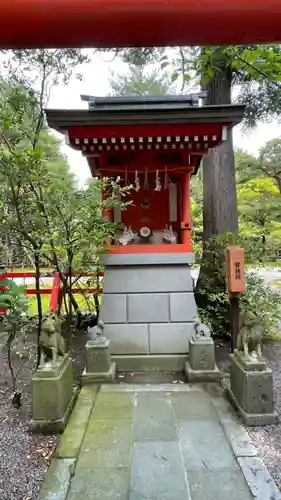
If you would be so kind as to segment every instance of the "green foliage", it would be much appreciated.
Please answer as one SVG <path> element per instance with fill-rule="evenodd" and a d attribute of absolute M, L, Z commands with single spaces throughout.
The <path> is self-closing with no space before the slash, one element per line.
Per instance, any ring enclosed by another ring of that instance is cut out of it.
<path fill-rule="evenodd" d="M 280 319 L 281 299 L 281 295 L 273 291 L 271 287 L 266 284 L 263 278 L 254 272 L 246 272 L 246 291 L 241 295 L 240 306 L 240 310 L 254 312 L 265 330 L 265 336 L 273 337 L 277 330 L 277 324 Z M 206 307 L 198 309 L 199 314 L 202 321 L 210 326 L 214 336 L 230 336 L 229 309 L 229 297 L 226 289 L 221 289 L 208 294 L 208 301 Z"/>
<path fill-rule="evenodd" d="M 270 46 L 266 45 L 253 45 L 251 46 L 209 46 L 201 48 L 197 47 L 189 47 L 181 48 L 168 54 L 164 53 L 161 59 L 162 67 L 170 66 L 174 76 L 173 80 L 182 79 L 182 89 L 187 85 L 199 84 L 204 86 L 210 82 L 217 74 L 221 73 L 223 79 L 227 73 L 233 85 L 238 85 L 239 91 L 237 100 L 247 105 L 244 123 L 247 126 L 254 126 L 258 120 L 267 120 L 280 115 L 281 107 L 281 45 Z"/>
<path fill-rule="evenodd" d="M 255 266 L 254 257 L 259 262 L 265 263 L 274 261 L 280 244 L 281 214 L 280 193 L 277 180 L 279 160 L 279 138 L 265 144 L 257 158 L 241 150 L 235 151 L 239 225 L 240 243 L 251 249 L 251 261 Z M 197 256 L 202 256 L 203 221 L 203 188 L 200 169 L 196 176 L 192 178 L 191 191 L 191 210 L 193 226 L 192 236 L 193 240 L 193 248 Z"/>
<path fill-rule="evenodd" d="M 165 49 L 161 48 L 149 47 L 135 47 L 131 48 L 127 48 L 122 50 L 118 50 L 118 54 L 127 64 L 137 66 L 144 66 L 149 64 L 154 63 L 159 60 L 162 54 L 164 53 Z"/>
<path fill-rule="evenodd" d="M 257 177 L 242 184 L 238 185 L 238 205 L 240 229 L 245 236 L 249 237 L 253 236 L 260 239 L 263 243 L 277 248 L 280 243 L 281 219 L 281 215 L 280 194 L 274 182 L 271 178 Z M 266 245 L 263 252 L 266 253 Z"/>
<path fill-rule="evenodd" d="M 2 287 L 8 286 L 8 290 L 0 291 L 0 308 L 7 308 L 7 313 L 4 317 L 4 321 L 10 324 L 17 324 L 21 319 L 24 313 L 26 314 L 28 307 L 28 302 L 27 297 L 25 293 L 25 287 L 16 285 L 13 280 L 3 280 L 0 282 Z"/>
<path fill-rule="evenodd" d="M 263 278 L 256 273 L 252 272 L 246 272 L 246 283 L 247 287 L 245 292 L 241 298 L 241 308 L 246 311 L 253 311 L 257 316 L 264 327 L 266 335 L 271 335 L 276 332 L 276 325 L 280 320 L 281 298 L 280 293 L 274 291 L 270 286 L 266 284 Z"/>
<path fill-rule="evenodd" d="M 242 151 L 236 152 L 235 156 L 236 164 L 238 207 L 240 233 L 247 238 L 253 238 L 260 241 L 261 258 L 264 262 L 272 260 L 275 260 L 277 250 L 280 245 L 281 215 L 280 194 L 280 182 L 281 180 L 279 167 L 280 155 L 280 139 L 275 139 L 265 144 L 261 150 L 258 158 Z"/>
<path fill-rule="evenodd" d="M 112 74 L 109 81 L 111 88 L 111 95 L 130 96 L 154 95 L 154 96 L 167 94 L 172 91 L 171 83 L 168 77 L 165 73 L 159 73 L 157 68 L 148 69 L 141 66 L 133 65 L 129 65 L 127 73 Z"/>
<path fill-rule="evenodd" d="M 10 370 L 12 381 L 13 389 L 15 389 L 16 382 L 16 378 L 12 364 L 11 353 L 12 346 L 15 340 L 17 335 L 22 330 L 23 323 L 28 307 L 27 297 L 25 293 L 25 287 L 18 286 L 11 280 L 2 280 L 0 285 L 8 289 L 0 292 L 0 308 L 5 308 L 7 313 L 3 316 L 2 321 L 7 334 L 6 346 L 8 358 L 8 365 Z"/>
<path fill-rule="evenodd" d="M 245 247 L 245 259 L 246 265 L 256 266 L 258 259 L 261 253 L 261 245 L 258 241 L 238 235 L 230 234 L 226 234 L 210 240 L 206 245 L 205 258 L 201 265 L 204 267 L 204 272 L 201 277 L 204 281 L 196 292 L 196 299 L 200 316 L 202 320 L 211 326 L 214 335 L 218 335 L 222 336 L 230 334 L 229 313 L 229 304 L 228 295 L 226 287 L 226 269 L 225 262 L 226 248 L 231 245 L 237 245 Z M 280 316 L 281 300 L 281 295 L 272 290 L 257 273 L 251 272 L 247 272 L 246 277 L 247 291 L 241 296 L 241 307 L 246 310 L 254 311 L 265 328 L 267 334 L 276 329 L 276 325 L 277 321 Z"/>
<path fill-rule="evenodd" d="M 93 181 L 84 189 L 80 190 L 76 187 L 64 157 L 59 152 L 59 143 L 47 131 L 44 115 L 44 107 L 47 103 L 52 86 L 61 83 L 66 84 L 71 76 L 76 74 L 77 66 L 85 61 L 84 53 L 77 49 L 63 50 L 37 50 L 15 51 L 9 54 L 8 63 L 15 73 L 1 80 L 0 105 L 0 199 L 5 200 L 0 206 L 0 233 L 8 235 L 7 247 L 19 241 L 32 257 L 36 270 L 36 285 L 38 312 L 38 337 L 39 339 L 42 314 L 42 305 L 40 293 L 40 264 L 47 263 L 59 273 L 64 287 L 64 293 L 68 293 L 70 300 L 70 306 L 79 307 L 71 291 L 73 272 L 79 270 L 86 271 L 95 264 L 100 253 L 106 251 L 105 241 L 115 234 L 117 227 L 103 216 L 103 209 L 112 209 L 118 205 L 122 209 L 128 204 L 123 200 L 128 187 L 122 188 L 119 183 L 108 179 Z M 100 195 L 103 190 L 106 200 Z"/>
<path fill-rule="evenodd" d="M 281 195 L 281 140 L 278 138 L 269 141 L 261 148 L 259 158 L 259 165 L 260 169 L 264 175 L 269 177 L 273 179 Z"/>

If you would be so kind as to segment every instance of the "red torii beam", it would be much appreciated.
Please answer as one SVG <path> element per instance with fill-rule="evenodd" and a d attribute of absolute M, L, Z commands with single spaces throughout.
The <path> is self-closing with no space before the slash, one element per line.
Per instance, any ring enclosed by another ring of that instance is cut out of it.
<path fill-rule="evenodd" d="M 281 0 L 0 0 L 0 48 L 71 47 L 99 47 L 156 46 L 237 44 L 281 42 Z"/>

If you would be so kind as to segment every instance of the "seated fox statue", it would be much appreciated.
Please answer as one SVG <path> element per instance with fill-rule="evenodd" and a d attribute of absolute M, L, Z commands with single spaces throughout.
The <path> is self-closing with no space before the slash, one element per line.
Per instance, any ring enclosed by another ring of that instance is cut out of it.
<path fill-rule="evenodd" d="M 240 329 L 238 334 L 237 343 L 237 347 L 238 351 L 243 350 L 245 359 L 249 359 L 251 354 L 255 353 L 258 359 L 261 361 L 263 360 L 262 351 L 262 341 L 264 333 L 264 327 L 260 322 L 257 316 L 253 312 L 247 311 L 240 315 Z"/>
<path fill-rule="evenodd" d="M 57 363 L 58 357 L 64 356 L 65 352 L 65 345 L 64 340 L 61 333 L 61 322 L 58 316 L 54 313 L 50 312 L 43 318 L 39 343 L 41 353 L 40 354 L 40 366 L 44 366 L 50 359 L 53 366 Z"/>

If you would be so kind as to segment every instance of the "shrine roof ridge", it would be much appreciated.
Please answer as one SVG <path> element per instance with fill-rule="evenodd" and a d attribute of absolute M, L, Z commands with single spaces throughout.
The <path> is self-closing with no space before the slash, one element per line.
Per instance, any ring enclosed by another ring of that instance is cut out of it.
<path fill-rule="evenodd" d="M 104 97 L 87 95 L 81 95 L 81 100 L 88 103 L 90 109 L 94 108 L 94 109 L 102 107 L 111 108 L 115 108 L 119 106 L 122 110 L 126 106 L 130 106 L 135 105 L 139 106 L 148 105 L 150 106 L 154 104 L 158 105 L 171 104 L 188 104 L 191 106 L 198 106 L 200 100 L 204 100 L 207 96 L 207 92 L 202 91 L 200 92 L 191 93 L 183 95 L 175 95 L 153 96 L 149 95 L 141 96 L 108 96 Z"/>
<path fill-rule="evenodd" d="M 244 116 L 245 106 L 241 104 L 217 105 L 208 105 L 200 107 L 188 105 L 183 99 L 181 102 L 166 101 L 166 104 L 158 104 L 154 102 L 143 104 L 126 105 L 110 107 L 97 107 L 90 109 L 77 109 L 45 109 L 48 125 L 58 131 L 62 132 L 71 127 L 103 125 L 147 125 L 168 124 L 223 123 L 233 126 L 241 122 Z"/>

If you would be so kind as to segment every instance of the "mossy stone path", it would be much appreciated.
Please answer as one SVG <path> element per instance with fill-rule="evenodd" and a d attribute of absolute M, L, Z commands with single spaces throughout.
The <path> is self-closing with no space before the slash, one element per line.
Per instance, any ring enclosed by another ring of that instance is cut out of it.
<path fill-rule="evenodd" d="M 117 385 L 87 386 L 82 389 L 74 410 L 40 492 L 39 500 L 206 500 L 221 498 L 229 500 L 281 500 L 281 495 L 253 447 L 244 428 L 239 422 L 225 399 L 221 388 L 215 384 L 197 385 L 143 385 L 121 384 Z"/>

